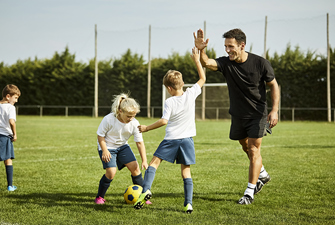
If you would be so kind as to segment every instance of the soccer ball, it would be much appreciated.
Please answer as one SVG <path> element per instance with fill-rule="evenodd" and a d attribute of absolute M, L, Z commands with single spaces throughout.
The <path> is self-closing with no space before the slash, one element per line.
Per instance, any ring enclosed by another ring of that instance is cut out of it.
<path fill-rule="evenodd" d="M 142 187 L 138 185 L 133 185 L 129 186 L 125 191 L 124 194 L 124 198 L 127 204 L 133 204 L 137 201 L 139 197 L 142 192 Z"/>

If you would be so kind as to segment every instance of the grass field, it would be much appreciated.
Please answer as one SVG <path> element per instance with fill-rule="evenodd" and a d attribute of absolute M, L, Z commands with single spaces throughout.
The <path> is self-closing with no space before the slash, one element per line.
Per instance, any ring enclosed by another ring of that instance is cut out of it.
<path fill-rule="evenodd" d="M 253 205 L 242 206 L 235 203 L 242 196 L 247 184 L 248 176 L 248 159 L 237 143 L 228 139 L 230 121 L 197 121 L 197 135 L 194 139 L 196 150 L 197 163 L 191 167 L 194 184 L 193 213 L 189 215 L 182 212 L 184 198 L 183 193 L 183 184 L 179 166 L 164 162 L 159 166 L 152 188 L 152 205 L 147 205 L 141 210 L 134 210 L 132 205 L 125 204 L 123 194 L 128 185 L 132 185 L 129 170 L 118 171 L 107 193 L 105 205 L 95 205 L 94 200 L 98 187 L 99 180 L 104 172 L 96 148 L 96 130 L 102 118 L 76 117 L 37 117 L 19 116 L 17 121 L 18 139 L 14 145 L 16 158 L 13 162 L 14 168 L 14 184 L 19 188 L 14 192 L 7 192 L 6 187 L 6 178 L 4 164 L 0 165 L 0 225 L 17 224 L 186 224 L 335 224 L 335 123 L 317 122 L 281 122 L 273 130 L 273 134 L 263 138 L 262 150 L 263 162 L 272 179 L 255 198 Z M 165 135 L 164 127 L 144 134 L 149 162 L 156 148 Z M 148 124 L 156 120 L 143 118 L 137 118 L 143 124 Z M 132 139 L 130 144 L 139 160 L 139 155 Z"/>

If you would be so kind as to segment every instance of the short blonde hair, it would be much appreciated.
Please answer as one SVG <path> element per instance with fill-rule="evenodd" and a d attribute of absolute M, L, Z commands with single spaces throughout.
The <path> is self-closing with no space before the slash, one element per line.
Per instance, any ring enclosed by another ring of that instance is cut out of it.
<path fill-rule="evenodd" d="M 167 89 L 167 87 L 172 87 L 173 89 L 178 90 L 182 88 L 183 84 L 183 80 L 182 75 L 179 71 L 173 70 L 169 70 L 165 75 L 163 78 L 163 83 Z"/>
<path fill-rule="evenodd" d="M 19 96 L 21 95 L 21 93 L 19 89 L 16 85 L 12 84 L 9 84 L 5 86 L 2 92 L 2 96 L 3 98 L 7 96 L 8 93 L 11 96 L 15 95 L 15 94 Z"/>
<path fill-rule="evenodd" d="M 129 94 L 122 93 L 119 95 L 115 95 L 113 101 L 112 108 L 112 112 L 115 114 L 116 118 L 119 114 L 119 110 L 121 110 L 124 112 L 135 112 L 136 114 L 140 112 L 140 106 L 136 101 L 135 99 L 129 97 Z"/>

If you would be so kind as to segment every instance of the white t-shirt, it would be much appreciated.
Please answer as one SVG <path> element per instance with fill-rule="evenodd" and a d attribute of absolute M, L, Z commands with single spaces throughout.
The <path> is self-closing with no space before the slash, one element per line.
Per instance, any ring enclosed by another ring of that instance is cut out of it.
<path fill-rule="evenodd" d="M 97 133 L 98 136 L 104 137 L 107 145 L 108 150 L 109 149 L 116 149 L 128 143 L 128 139 L 133 135 L 134 135 L 134 141 L 137 142 L 142 142 L 143 140 L 142 133 L 139 132 L 138 126 L 140 125 L 138 121 L 134 118 L 131 122 L 127 123 L 123 123 L 121 122 L 116 118 L 114 113 L 110 113 L 104 117 L 98 128 Z M 100 151 L 102 150 L 98 141 L 98 147 Z"/>
<path fill-rule="evenodd" d="M 9 119 L 14 119 L 16 122 L 16 111 L 14 106 L 8 103 L 3 103 L 5 104 L 0 104 L 0 134 L 7 136 L 9 135 L 13 135 L 13 133 L 9 123 Z"/>
<path fill-rule="evenodd" d="M 197 83 L 191 87 L 186 89 L 182 96 L 173 96 L 169 98 L 165 101 L 163 114 L 162 118 L 168 120 L 168 123 L 166 129 L 166 134 L 164 138 L 168 140 L 171 139 L 179 139 L 196 136 L 195 115 L 195 101 L 197 97 L 201 94 L 201 89 Z"/>

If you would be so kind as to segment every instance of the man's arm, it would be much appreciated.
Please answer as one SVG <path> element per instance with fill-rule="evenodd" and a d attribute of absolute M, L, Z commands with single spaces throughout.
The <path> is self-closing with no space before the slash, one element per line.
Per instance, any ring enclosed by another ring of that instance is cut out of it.
<path fill-rule="evenodd" d="M 152 124 L 148 126 L 144 125 L 142 125 L 138 126 L 138 128 L 141 133 L 146 132 L 150 130 L 152 130 L 158 128 L 167 124 L 168 122 L 169 121 L 165 119 L 161 119 Z"/>
<path fill-rule="evenodd" d="M 195 45 L 200 51 L 200 61 L 202 66 L 212 70 L 215 71 L 218 69 L 216 61 L 213 59 L 208 58 L 205 49 L 207 47 L 209 40 L 208 38 L 205 42 L 204 39 L 204 33 L 202 29 L 199 29 L 197 32 L 197 36 L 194 31 L 194 34 L 193 32 Z"/>
<path fill-rule="evenodd" d="M 280 98 L 279 87 L 277 82 L 274 78 L 271 82 L 267 82 L 267 86 L 269 86 L 270 87 L 272 104 L 272 109 L 269 114 L 267 120 L 270 124 L 270 128 L 275 127 L 278 122 L 278 118 L 279 102 Z"/>

